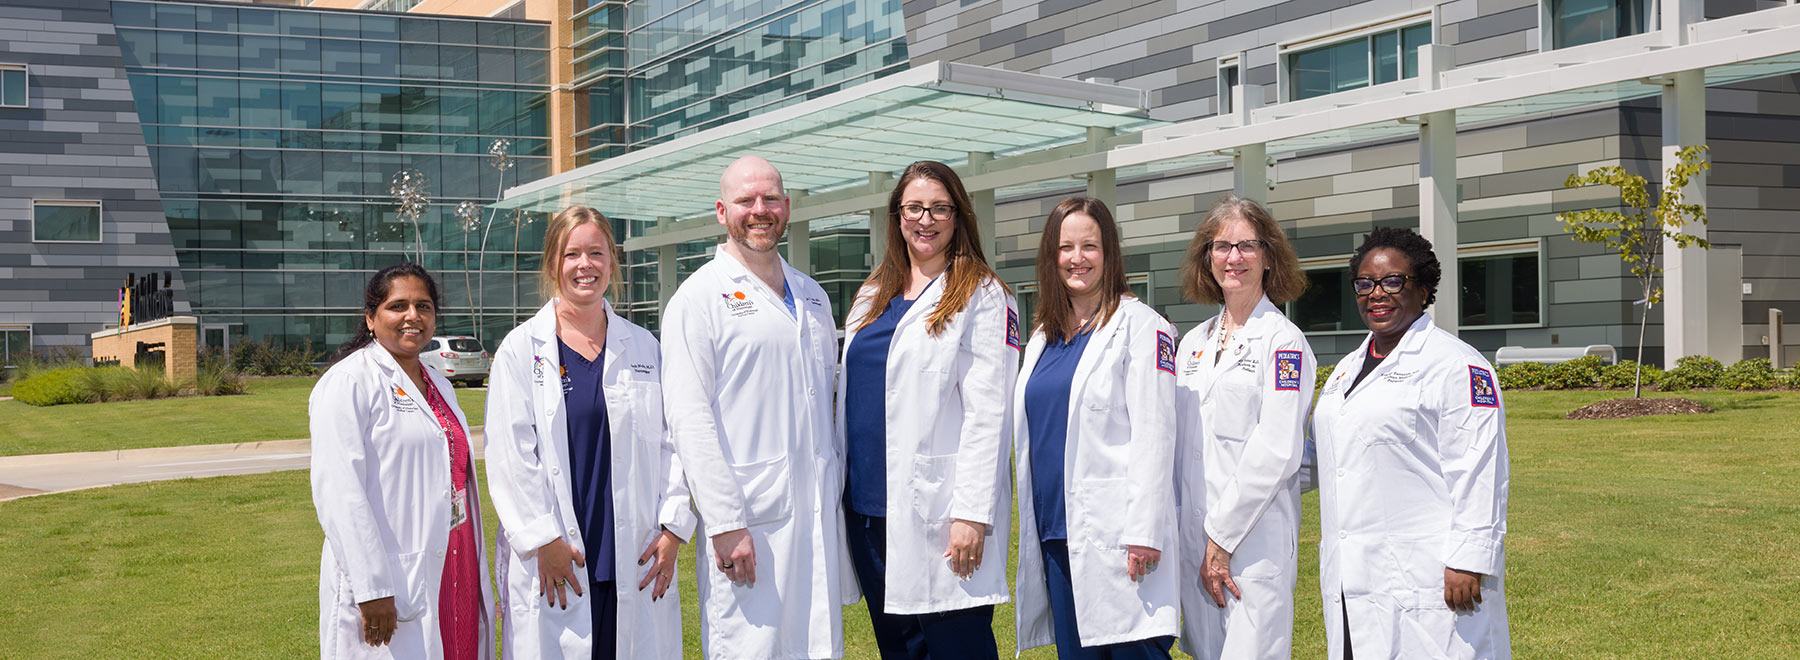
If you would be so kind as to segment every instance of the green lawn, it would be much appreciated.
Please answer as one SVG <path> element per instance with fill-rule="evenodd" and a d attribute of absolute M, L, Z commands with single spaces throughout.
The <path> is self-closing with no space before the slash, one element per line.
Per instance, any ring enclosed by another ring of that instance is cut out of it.
<path fill-rule="evenodd" d="M 316 378 L 250 378 L 250 394 L 238 396 L 192 397 L 139 401 L 35 407 L 14 400 L 0 401 L 0 444 L 0 456 L 297 439 L 308 437 L 307 402 Z M 460 404 L 471 425 L 480 425 L 485 405 L 485 390 L 456 389 Z"/>
<path fill-rule="evenodd" d="M 1793 420 L 1800 419 L 1800 393 L 1687 393 L 1721 411 L 1715 415 L 1579 422 L 1560 419 L 1563 412 L 1611 394 L 1524 392 L 1508 394 L 1512 480 L 1507 585 L 1514 651 L 1518 658 L 1800 658 L 1800 460 Z M 277 474 L 122 486 L 0 503 L 0 592 L 17 594 L 0 605 L 0 656 L 27 658 L 224 658 L 305 657 L 316 654 L 317 567 L 320 538 L 303 471 Z M 1316 566 L 1316 497 L 1308 494 L 1302 534 L 1294 657 L 1324 656 Z M 875 657 L 865 610 L 859 605 L 845 610 L 848 658 Z M 690 566 L 682 571 L 690 657 L 699 657 Z M 995 616 L 1004 656 L 1012 646 L 1010 606 Z M 1027 658 L 1055 657 L 1044 649 Z"/>

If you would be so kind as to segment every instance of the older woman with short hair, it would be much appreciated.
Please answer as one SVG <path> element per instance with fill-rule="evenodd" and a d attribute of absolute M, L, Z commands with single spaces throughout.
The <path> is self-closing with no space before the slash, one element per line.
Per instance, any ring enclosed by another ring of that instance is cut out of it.
<path fill-rule="evenodd" d="M 1299 471 L 1304 448 L 1304 426 L 1313 390 L 1315 359 L 1305 336 L 1276 306 L 1299 297 L 1308 284 L 1294 251 L 1270 211 L 1253 200 L 1228 195 L 1217 202 L 1194 233 L 1182 271 L 1182 289 L 1190 302 L 1222 306 L 1220 312 L 1181 339 L 1176 403 L 1178 423 L 1177 478 L 1184 573 L 1200 577 L 1183 584 L 1184 644 L 1196 658 L 1283 660 L 1290 657 L 1300 509 Z"/>

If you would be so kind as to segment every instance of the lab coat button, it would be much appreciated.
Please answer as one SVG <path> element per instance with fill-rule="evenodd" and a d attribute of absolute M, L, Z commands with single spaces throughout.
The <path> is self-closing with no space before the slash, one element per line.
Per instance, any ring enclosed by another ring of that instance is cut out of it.
<path fill-rule="evenodd" d="M 808 395 L 811 396 L 815 396 L 816 394 L 816 389 L 809 386 L 808 391 Z"/>
<path fill-rule="evenodd" d="M 1342 477 L 1346 475 L 1346 469 L 1342 468 L 1336 470 L 1337 476 Z"/>
<path fill-rule="evenodd" d="M 438 558 L 444 558 L 445 556 L 445 551 L 440 550 L 436 553 Z"/>
<path fill-rule="evenodd" d="M 560 475 L 560 469 L 558 468 L 552 467 L 551 471 L 553 475 Z"/>
<path fill-rule="evenodd" d="M 1347 532 L 1343 531 L 1339 531 L 1339 538 L 1342 539 L 1346 539 L 1347 537 Z"/>

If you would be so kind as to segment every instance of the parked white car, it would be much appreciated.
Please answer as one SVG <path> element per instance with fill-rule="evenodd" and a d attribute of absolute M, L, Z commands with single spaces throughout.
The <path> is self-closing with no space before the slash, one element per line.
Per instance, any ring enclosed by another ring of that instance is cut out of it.
<path fill-rule="evenodd" d="M 437 370 L 453 383 L 461 382 L 470 386 L 482 386 L 489 374 L 491 357 L 476 338 L 463 336 L 434 337 L 421 354 L 421 361 Z"/>

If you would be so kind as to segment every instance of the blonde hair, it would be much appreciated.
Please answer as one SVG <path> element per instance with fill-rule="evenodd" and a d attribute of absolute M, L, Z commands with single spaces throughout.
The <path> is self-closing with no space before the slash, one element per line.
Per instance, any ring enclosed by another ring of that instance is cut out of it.
<path fill-rule="evenodd" d="M 547 225 L 539 272 L 539 293 L 546 300 L 561 297 L 561 268 L 562 254 L 574 229 L 584 224 L 592 224 L 598 228 L 607 246 L 610 263 L 609 274 L 609 297 L 620 283 L 619 268 L 622 252 L 614 236 L 610 220 L 594 208 L 585 206 L 573 206 L 559 213 L 551 219 Z"/>

